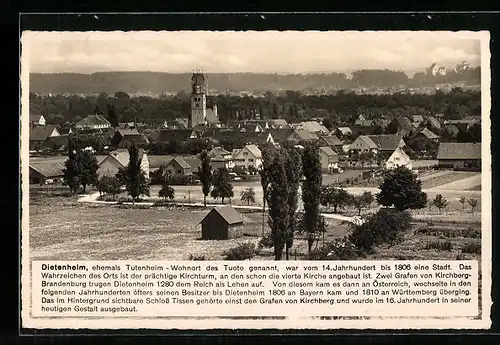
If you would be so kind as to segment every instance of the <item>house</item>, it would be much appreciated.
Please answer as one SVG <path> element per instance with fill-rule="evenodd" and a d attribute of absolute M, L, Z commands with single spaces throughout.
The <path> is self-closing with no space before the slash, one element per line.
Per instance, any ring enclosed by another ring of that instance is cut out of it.
<path fill-rule="evenodd" d="M 234 167 L 233 158 L 231 152 L 228 151 L 219 146 L 216 146 L 209 151 L 208 154 L 213 171 L 214 170 L 221 168 L 231 169 Z"/>
<path fill-rule="evenodd" d="M 250 144 L 238 150 L 234 150 L 232 155 L 235 168 L 236 167 L 242 167 L 246 169 L 252 167 L 257 170 L 261 169 L 262 163 L 262 154 L 260 149 L 256 145 Z"/>
<path fill-rule="evenodd" d="M 461 170 L 481 170 L 481 143 L 440 143 L 437 156 L 438 164 L 438 168 Z"/>
<path fill-rule="evenodd" d="M 237 146 L 242 147 L 249 144 L 260 145 L 268 143 L 275 145 L 274 135 L 271 135 L 272 131 L 258 132 L 242 132 L 231 130 L 222 130 L 216 132 L 213 137 L 213 138 L 218 144 L 232 142 Z"/>
<path fill-rule="evenodd" d="M 432 131 L 434 131 L 439 132 L 441 128 L 441 123 L 434 117 L 428 117 L 425 123 L 425 126 Z"/>
<path fill-rule="evenodd" d="M 98 163 L 98 168 L 97 172 L 99 177 L 107 176 L 114 177 L 118 171 L 128 166 L 130 158 L 129 153 L 127 149 L 119 149 L 109 153 L 109 154 Z M 139 154 L 140 166 L 142 170 L 145 174 L 146 178 L 149 179 L 149 162 L 148 157 L 145 151 L 139 148 Z"/>
<path fill-rule="evenodd" d="M 279 143 L 286 141 L 296 142 L 311 141 L 316 141 L 320 138 L 318 136 L 305 129 L 297 128 L 299 129 L 288 129 L 272 130 L 273 138 L 276 138 L 276 142 Z"/>
<path fill-rule="evenodd" d="M 192 176 L 193 174 L 192 168 L 186 161 L 183 157 L 177 156 L 171 159 L 165 166 L 165 171 L 173 177 L 186 176 Z"/>
<path fill-rule="evenodd" d="M 342 137 L 345 136 L 351 135 L 353 133 L 350 127 L 338 127 L 336 131 L 333 133 Z"/>
<path fill-rule="evenodd" d="M 43 126 L 38 126 L 30 128 L 29 141 L 29 150 L 40 150 L 44 142 L 50 137 L 61 136 L 57 129 L 56 125 L 45 125 Z"/>
<path fill-rule="evenodd" d="M 206 108 L 206 116 L 205 118 L 208 126 L 211 127 L 221 127 L 221 123 L 218 117 L 217 106 L 216 104 L 213 104 L 211 108 L 209 107 Z"/>
<path fill-rule="evenodd" d="M 35 114 L 30 114 L 30 125 L 33 126 L 44 126 L 46 125 L 46 121 L 43 115 Z"/>
<path fill-rule="evenodd" d="M 421 115 L 413 115 L 412 118 L 412 125 L 414 128 L 418 128 L 424 121 L 424 117 Z"/>
<path fill-rule="evenodd" d="M 415 139 L 420 140 L 424 142 L 428 142 L 430 141 L 435 142 L 439 141 L 439 136 L 434 133 L 427 128 L 422 128 L 416 132 L 412 139 Z"/>
<path fill-rule="evenodd" d="M 99 114 L 94 114 L 96 115 L 89 115 L 75 124 L 75 128 L 78 130 L 83 129 L 102 129 L 111 128 L 111 123 L 103 116 Z"/>
<path fill-rule="evenodd" d="M 236 125 L 237 128 L 246 127 L 244 126 L 253 125 L 259 125 L 262 130 L 267 130 L 272 129 L 272 127 L 267 120 L 244 120 L 243 122 Z"/>
<path fill-rule="evenodd" d="M 258 124 L 244 124 L 239 127 L 239 131 L 242 132 L 254 132 L 259 133 L 257 132 L 262 132 L 265 130 Z"/>
<path fill-rule="evenodd" d="M 337 172 L 338 170 L 338 163 L 339 159 L 338 154 L 329 147 L 319 147 L 319 154 L 323 173 L 330 173 Z"/>
<path fill-rule="evenodd" d="M 68 127 L 62 127 L 58 126 L 57 129 L 61 136 L 66 136 L 72 134 L 73 132 L 72 128 Z"/>
<path fill-rule="evenodd" d="M 445 126 L 446 125 L 452 125 L 456 126 L 459 130 L 465 131 L 470 130 L 468 129 L 474 125 L 479 124 L 481 123 L 475 119 L 471 118 L 473 119 L 468 118 L 470 119 L 452 120 L 448 120 L 444 121 Z"/>
<path fill-rule="evenodd" d="M 169 129 L 165 130 L 160 130 L 158 137 L 158 142 L 172 142 L 183 143 L 191 139 L 198 139 L 198 134 L 192 129 Z"/>
<path fill-rule="evenodd" d="M 231 206 L 214 207 L 203 219 L 200 223 L 202 228 L 202 239 L 207 240 L 222 240 L 243 237 L 243 217 Z"/>
<path fill-rule="evenodd" d="M 403 136 L 410 134 L 413 129 L 413 125 L 411 121 L 406 117 L 398 117 L 400 118 L 396 118 L 397 126 L 397 130 L 396 134 Z"/>
<path fill-rule="evenodd" d="M 43 184 L 54 181 L 55 182 L 62 180 L 64 176 L 63 168 L 65 170 L 65 165 L 64 161 L 48 160 L 37 161 L 29 162 L 29 184 Z"/>
<path fill-rule="evenodd" d="M 342 147 L 343 143 L 337 136 L 333 135 L 330 135 L 326 136 L 320 136 L 318 140 L 319 147 L 320 146 L 327 146 L 335 150 L 340 150 Z"/>
<path fill-rule="evenodd" d="M 116 148 L 126 148 L 132 144 L 136 144 L 137 147 L 143 147 L 150 143 L 147 137 L 141 134 L 135 129 L 117 129 L 111 140 L 111 145 Z"/>
<path fill-rule="evenodd" d="M 385 168 L 389 170 L 402 166 L 403 166 L 411 170 L 412 168 L 412 163 L 410 157 L 405 153 L 401 147 L 397 147 L 392 154 L 388 159 L 385 164 Z"/>
<path fill-rule="evenodd" d="M 296 129 L 302 129 L 307 130 L 307 131 L 319 136 L 324 135 L 328 135 L 330 132 L 325 126 L 321 124 L 316 121 L 304 121 L 306 122 L 301 122 L 297 127 Z"/>
<path fill-rule="evenodd" d="M 401 135 L 394 135 L 361 135 L 350 145 L 349 150 L 352 151 L 357 151 L 358 154 L 370 152 L 377 154 L 381 154 L 386 157 L 399 147 L 404 147 L 405 143 Z"/>
<path fill-rule="evenodd" d="M 62 135 L 58 136 L 49 137 L 42 143 L 42 147 L 40 148 L 55 152 L 63 152 L 67 150 L 68 140 L 68 136 L 66 135 Z"/>
<path fill-rule="evenodd" d="M 272 129 L 279 129 L 286 128 L 290 128 L 286 120 L 284 119 L 268 119 L 267 122 Z"/>

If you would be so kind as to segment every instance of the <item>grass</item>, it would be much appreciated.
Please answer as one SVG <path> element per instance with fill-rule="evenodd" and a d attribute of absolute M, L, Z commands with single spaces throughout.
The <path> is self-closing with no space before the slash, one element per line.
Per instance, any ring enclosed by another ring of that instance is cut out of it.
<path fill-rule="evenodd" d="M 446 184 L 466 178 L 474 176 L 478 174 L 477 172 L 462 172 L 454 171 L 452 173 L 436 177 L 437 178 L 431 178 L 422 182 L 422 188 L 425 189 L 433 188 Z"/>

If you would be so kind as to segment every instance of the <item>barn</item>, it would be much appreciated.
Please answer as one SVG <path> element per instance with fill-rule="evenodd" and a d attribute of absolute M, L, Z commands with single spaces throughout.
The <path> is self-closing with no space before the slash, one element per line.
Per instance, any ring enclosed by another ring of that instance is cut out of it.
<path fill-rule="evenodd" d="M 437 158 L 439 168 L 461 170 L 475 170 L 479 171 L 481 168 L 481 143 L 441 143 L 439 146 Z"/>
<path fill-rule="evenodd" d="M 47 161 L 42 161 L 29 162 L 29 184 L 35 184 L 56 183 L 62 180 L 64 176 L 64 171 L 65 165 L 64 161 L 49 160 Z"/>
<path fill-rule="evenodd" d="M 201 222 L 202 228 L 202 239 L 207 240 L 221 240 L 237 238 L 243 236 L 243 220 L 240 214 L 231 206 L 224 206 L 222 207 L 215 207 L 205 216 Z"/>

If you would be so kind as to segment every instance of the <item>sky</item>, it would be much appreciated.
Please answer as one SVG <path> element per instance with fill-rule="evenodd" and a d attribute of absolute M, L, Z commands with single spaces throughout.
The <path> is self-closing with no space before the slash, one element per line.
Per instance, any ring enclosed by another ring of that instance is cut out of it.
<path fill-rule="evenodd" d="M 280 31 L 173 31 L 153 32 L 149 31 L 125 32 L 24 32 L 22 39 L 22 47 L 29 55 L 23 58 L 29 60 L 30 72 L 47 73 L 59 73 L 63 72 L 86 73 L 109 71 L 149 71 L 175 73 L 190 73 L 195 69 L 202 69 L 206 73 L 229 73 L 242 72 L 265 73 L 311 73 L 348 72 L 359 69 L 385 69 L 400 70 L 411 73 L 424 69 L 434 63 L 452 67 L 465 60 L 474 66 L 480 65 L 480 42 L 475 33 L 449 32 L 394 32 Z"/>

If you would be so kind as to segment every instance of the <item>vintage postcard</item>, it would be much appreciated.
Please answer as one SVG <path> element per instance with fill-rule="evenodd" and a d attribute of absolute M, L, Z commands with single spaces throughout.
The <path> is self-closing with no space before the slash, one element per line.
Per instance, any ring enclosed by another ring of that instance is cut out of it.
<path fill-rule="evenodd" d="M 23 31 L 21 43 L 22 292 L 22 327 L 40 329 L 77 328 L 232 329 L 486 329 L 490 327 L 491 253 L 490 57 L 488 32 L 378 31 L 224 31 L 48 32 Z"/>

